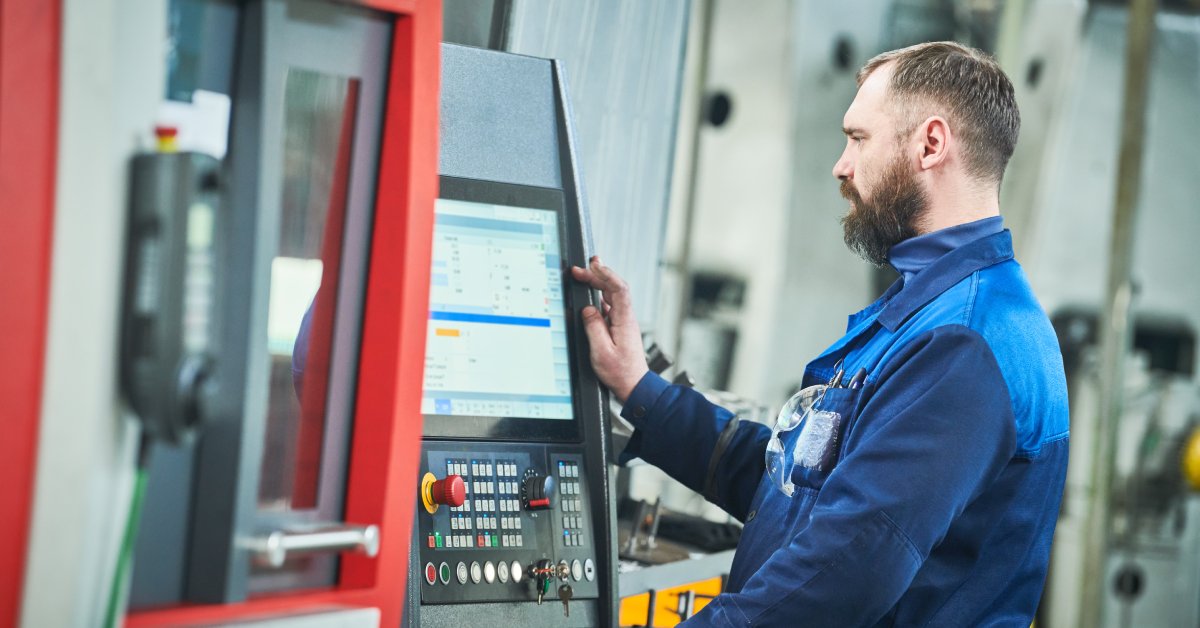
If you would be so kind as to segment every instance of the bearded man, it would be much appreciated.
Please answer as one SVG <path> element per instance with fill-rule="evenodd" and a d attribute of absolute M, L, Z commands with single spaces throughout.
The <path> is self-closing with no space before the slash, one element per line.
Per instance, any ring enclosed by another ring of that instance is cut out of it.
<path fill-rule="evenodd" d="M 604 313 L 592 307 L 582 311 L 594 370 L 624 406 L 622 414 L 637 428 L 625 455 L 642 457 L 746 523 L 724 591 L 685 626 L 1029 626 L 1041 595 L 1066 472 L 1068 445 L 1068 409 L 1062 360 L 1054 332 L 1016 260 L 999 212 L 998 186 L 1019 134 L 1019 116 L 1012 85 L 993 59 L 976 50 L 943 41 L 880 54 L 859 70 L 857 95 L 843 118 L 847 147 L 832 171 L 851 207 L 842 222 L 847 245 L 873 264 L 891 264 L 902 277 L 876 301 L 850 317 L 847 333 L 804 369 L 803 389 L 785 405 L 773 429 L 739 419 L 692 390 L 672 385 L 648 371 L 626 284 L 596 258 L 572 275 L 602 292 Z"/>

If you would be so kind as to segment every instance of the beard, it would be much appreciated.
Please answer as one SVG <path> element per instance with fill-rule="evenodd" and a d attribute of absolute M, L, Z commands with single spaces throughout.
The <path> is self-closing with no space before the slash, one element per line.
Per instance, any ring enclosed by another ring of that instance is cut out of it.
<path fill-rule="evenodd" d="M 848 179 L 843 180 L 840 187 L 841 195 L 853 204 L 841 220 L 844 231 L 844 239 L 848 248 L 873 265 L 881 267 L 887 264 L 887 256 L 891 247 L 918 234 L 918 226 L 928 210 L 928 197 L 913 171 L 898 154 L 885 169 L 869 200 L 864 200 L 853 182 Z"/>

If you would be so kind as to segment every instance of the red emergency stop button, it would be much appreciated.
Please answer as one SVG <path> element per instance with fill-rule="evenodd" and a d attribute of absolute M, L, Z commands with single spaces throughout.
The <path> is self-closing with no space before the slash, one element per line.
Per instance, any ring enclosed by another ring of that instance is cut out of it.
<path fill-rule="evenodd" d="M 431 495 L 434 503 L 447 505 L 451 507 L 458 507 L 463 505 L 465 498 L 465 483 L 462 477 L 458 475 L 450 475 L 443 479 L 435 481 L 432 485 L 431 490 Z"/>
<path fill-rule="evenodd" d="M 460 475 L 449 475 L 439 481 L 432 473 L 427 472 L 422 479 L 420 489 L 420 495 L 422 504 L 427 512 L 431 514 L 435 513 L 439 505 L 447 505 L 453 508 L 462 506 L 465 502 L 466 490 L 465 483 Z"/>
<path fill-rule="evenodd" d="M 436 582 L 438 574 L 434 564 L 430 562 L 425 565 L 425 579 L 429 585 L 434 585 Z"/>

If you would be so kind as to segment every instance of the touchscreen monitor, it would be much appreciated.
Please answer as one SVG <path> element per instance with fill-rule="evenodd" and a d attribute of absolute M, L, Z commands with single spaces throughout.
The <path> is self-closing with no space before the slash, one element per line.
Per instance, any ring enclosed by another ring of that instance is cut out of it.
<path fill-rule="evenodd" d="M 563 238 L 560 212 L 549 208 L 443 198 L 436 202 L 422 410 L 423 415 L 445 422 L 459 419 L 482 426 L 493 422 L 488 419 L 522 419 L 559 422 L 574 419 L 563 278 Z"/>

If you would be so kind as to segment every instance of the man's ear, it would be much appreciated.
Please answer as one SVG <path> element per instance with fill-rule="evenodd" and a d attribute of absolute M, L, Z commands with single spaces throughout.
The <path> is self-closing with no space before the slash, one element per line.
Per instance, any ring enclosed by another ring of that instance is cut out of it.
<path fill-rule="evenodd" d="M 916 131 L 920 145 L 919 165 L 922 170 L 929 170 L 939 167 L 948 157 L 950 144 L 953 140 L 950 128 L 946 120 L 940 116 L 931 116 L 919 124 Z"/>

